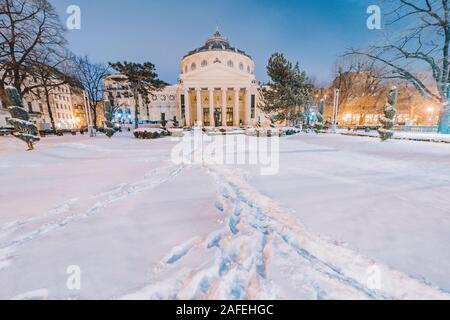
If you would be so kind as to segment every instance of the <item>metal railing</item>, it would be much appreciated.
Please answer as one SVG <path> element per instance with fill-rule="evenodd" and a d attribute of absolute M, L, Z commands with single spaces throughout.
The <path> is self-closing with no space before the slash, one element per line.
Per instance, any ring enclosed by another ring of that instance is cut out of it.
<path fill-rule="evenodd" d="M 396 131 L 407 132 L 430 133 L 437 133 L 438 131 L 438 126 L 396 126 L 395 129 Z"/>

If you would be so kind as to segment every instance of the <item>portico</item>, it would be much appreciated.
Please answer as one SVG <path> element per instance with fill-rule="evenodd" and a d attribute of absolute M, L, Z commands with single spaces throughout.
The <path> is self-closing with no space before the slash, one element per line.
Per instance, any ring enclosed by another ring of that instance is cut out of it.
<path fill-rule="evenodd" d="M 219 114 L 219 126 L 226 127 L 238 127 L 242 125 L 250 125 L 251 119 L 251 98 L 252 93 L 250 88 L 239 88 L 235 87 L 231 88 L 224 87 L 220 88 L 213 87 L 209 88 L 186 88 L 179 90 L 183 92 L 179 96 L 179 101 L 182 111 L 181 118 L 184 118 L 185 126 L 215 126 L 215 120 L 214 115 L 217 111 Z"/>

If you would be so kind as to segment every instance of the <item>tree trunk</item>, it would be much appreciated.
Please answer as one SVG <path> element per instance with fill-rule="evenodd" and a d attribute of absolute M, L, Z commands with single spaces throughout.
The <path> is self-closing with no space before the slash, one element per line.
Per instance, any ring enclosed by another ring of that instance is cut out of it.
<path fill-rule="evenodd" d="M 49 93 L 47 88 L 45 88 L 44 91 L 45 91 L 45 95 L 47 107 L 49 115 L 52 128 L 55 133 L 56 131 L 56 126 L 52 111 L 50 101 Z"/>
<path fill-rule="evenodd" d="M 135 104 L 135 129 L 138 129 L 139 127 L 139 101 L 138 90 L 135 90 L 134 94 Z"/>
<path fill-rule="evenodd" d="M 93 109 L 92 107 L 93 115 L 93 120 L 92 118 L 94 128 L 96 129 L 94 130 L 98 130 L 97 121 L 97 109 L 95 105 Z"/>

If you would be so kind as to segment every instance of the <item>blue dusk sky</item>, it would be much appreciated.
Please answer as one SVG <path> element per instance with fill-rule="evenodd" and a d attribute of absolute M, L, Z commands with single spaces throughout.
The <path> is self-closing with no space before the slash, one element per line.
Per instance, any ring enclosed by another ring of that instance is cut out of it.
<path fill-rule="evenodd" d="M 141 62 L 150 61 L 154 63 L 161 78 L 170 83 L 175 83 L 178 77 L 180 59 L 189 51 L 202 45 L 218 25 L 222 34 L 229 39 L 232 45 L 244 50 L 252 56 L 256 63 L 255 74 L 259 81 L 267 81 L 265 66 L 270 55 L 275 52 L 282 52 L 291 60 L 300 62 L 302 68 L 320 83 L 327 83 L 331 78 L 333 65 L 338 55 L 342 54 L 347 47 L 361 47 L 380 37 L 382 31 L 367 30 L 366 23 L 368 16 L 366 10 L 375 0 L 258 0 L 136 0 L 51 0 L 60 14 L 63 21 L 67 18 L 66 10 L 69 5 L 76 4 L 82 9 L 82 29 L 69 31 L 67 37 L 74 52 L 81 55 L 87 54 L 97 62 L 106 62 L 124 60 Z"/>

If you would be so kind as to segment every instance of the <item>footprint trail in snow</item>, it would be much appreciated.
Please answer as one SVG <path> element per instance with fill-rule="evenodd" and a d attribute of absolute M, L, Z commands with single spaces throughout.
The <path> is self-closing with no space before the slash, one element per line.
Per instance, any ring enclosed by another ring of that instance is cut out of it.
<path fill-rule="evenodd" d="M 216 207 L 223 216 L 223 228 L 214 232 L 205 238 L 195 238 L 175 248 L 155 267 L 155 271 L 149 285 L 121 297 L 123 299 L 449 299 L 450 295 L 425 283 L 363 257 L 348 249 L 315 236 L 310 233 L 288 212 L 250 186 L 241 175 L 239 170 L 222 166 L 206 168 L 215 182 L 219 191 Z M 370 284 L 369 271 L 375 267 L 380 271 L 380 285 L 374 289 Z"/>

